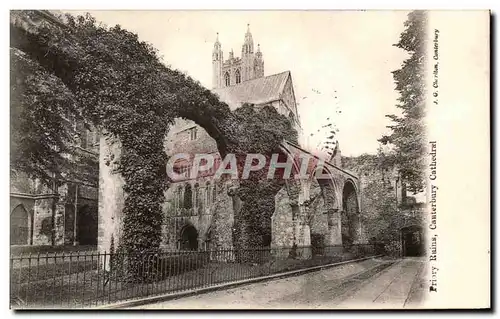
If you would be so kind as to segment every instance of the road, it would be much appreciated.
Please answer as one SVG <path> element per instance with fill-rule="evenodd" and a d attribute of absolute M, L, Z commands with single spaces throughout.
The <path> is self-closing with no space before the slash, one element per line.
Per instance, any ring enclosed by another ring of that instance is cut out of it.
<path fill-rule="evenodd" d="M 392 260 L 372 259 L 358 263 L 348 264 L 299 276 L 246 285 L 226 290 L 222 290 L 174 300 L 140 306 L 138 309 L 250 309 L 350 309 L 417 308 L 424 292 L 424 282 L 423 275 L 425 267 L 424 259 L 414 258 L 407 258 L 400 260 Z"/>

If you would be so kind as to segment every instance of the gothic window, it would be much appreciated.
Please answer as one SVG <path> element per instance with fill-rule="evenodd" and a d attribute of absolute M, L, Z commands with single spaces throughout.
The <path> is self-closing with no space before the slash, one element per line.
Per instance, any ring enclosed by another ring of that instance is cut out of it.
<path fill-rule="evenodd" d="M 183 200 L 184 208 L 187 209 L 191 209 L 192 207 L 192 194 L 191 185 L 189 184 L 187 184 L 185 189 L 184 192 L 184 202 Z"/>
<path fill-rule="evenodd" d="M 200 197 L 199 194 L 199 185 L 197 184 L 195 184 L 194 189 L 194 203 L 193 207 L 196 209 L 197 208 L 199 208 Z M 194 212 L 196 211 L 195 209 Z"/>
<path fill-rule="evenodd" d="M 224 76 L 225 80 L 225 84 L 226 86 L 230 86 L 230 77 L 229 72 L 226 72 Z"/>
<path fill-rule="evenodd" d="M 236 83 L 237 84 L 241 83 L 241 77 L 239 69 L 237 69 L 235 73 Z"/>
<path fill-rule="evenodd" d="M 207 181 L 205 185 L 205 198 L 207 205 L 210 205 L 211 204 L 210 193 L 210 183 Z"/>
<path fill-rule="evenodd" d="M 216 184 L 214 181 L 212 191 L 212 202 L 213 204 L 216 200 Z"/>

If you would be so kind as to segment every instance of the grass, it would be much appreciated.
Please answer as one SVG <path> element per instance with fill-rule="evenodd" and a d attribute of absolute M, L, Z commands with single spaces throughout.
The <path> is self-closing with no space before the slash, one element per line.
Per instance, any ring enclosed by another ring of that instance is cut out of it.
<path fill-rule="evenodd" d="M 162 294 L 178 292 L 273 274 L 355 259 L 362 256 L 352 254 L 341 254 L 330 256 L 315 256 L 310 259 L 274 259 L 270 256 L 263 263 L 250 263 L 220 262 L 214 261 L 190 264 L 196 267 L 185 267 L 186 271 L 171 271 L 172 267 L 167 263 L 161 264 L 160 273 L 155 281 L 147 283 L 134 283 L 120 280 L 119 276 L 111 276 L 98 267 L 97 260 L 77 261 L 39 265 L 35 268 L 27 266 L 11 269 L 11 297 L 12 305 L 22 308 L 80 308 L 96 306 L 129 299 L 138 298 Z"/>

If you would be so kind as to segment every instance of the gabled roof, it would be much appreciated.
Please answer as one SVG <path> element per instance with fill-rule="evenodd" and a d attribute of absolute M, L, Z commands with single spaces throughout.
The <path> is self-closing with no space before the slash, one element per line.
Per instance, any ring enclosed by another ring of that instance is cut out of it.
<path fill-rule="evenodd" d="M 279 100 L 287 80 L 290 76 L 290 71 L 285 71 L 285 72 L 254 79 L 232 86 L 222 88 L 214 89 L 213 92 L 219 95 L 220 99 L 229 105 L 230 109 L 233 110 L 239 107 L 244 103 L 249 103 L 257 105 Z"/>

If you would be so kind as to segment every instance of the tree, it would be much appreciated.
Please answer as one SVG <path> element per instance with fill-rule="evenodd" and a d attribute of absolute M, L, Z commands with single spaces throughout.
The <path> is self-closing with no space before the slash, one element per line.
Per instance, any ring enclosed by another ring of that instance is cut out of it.
<path fill-rule="evenodd" d="M 378 140 L 384 144 L 392 144 L 394 148 L 392 155 L 392 159 L 397 166 L 402 180 L 406 184 L 409 191 L 417 192 L 422 190 L 424 185 L 425 157 L 426 148 L 425 141 L 425 126 L 424 122 L 425 110 L 425 102 L 426 28 L 426 13 L 422 11 L 413 11 L 408 15 L 408 19 L 405 23 L 405 30 L 401 33 L 399 42 L 395 46 L 404 50 L 410 54 L 409 58 L 404 61 L 401 68 L 392 72 L 396 85 L 396 89 L 400 94 L 397 106 L 401 111 L 401 116 L 393 115 L 387 115 L 394 123 L 389 127 L 392 131 L 390 135 L 384 136 Z"/>
<path fill-rule="evenodd" d="M 73 122 L 82 119 L 77 110 L 77 105 L 74 97 L 59 78 L 47 72 L 37 63 L 28 57 L 20 50 L 11 47 L 11 67 L 10 71 L 11 93 L 10 115 L 11 121 L 11 148 L 10 159 L 12 176 L 22 172 L 33 178 L 38 178 L 48 186 L 54 180 L 60 180 L 68 177 L 68 173 L 77 171 L 75 158 L 67 155 L 74 153 L 73 147 L 76 137 L 73 127 Z"/>

